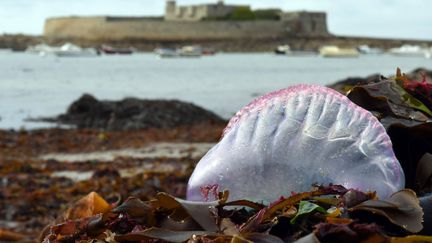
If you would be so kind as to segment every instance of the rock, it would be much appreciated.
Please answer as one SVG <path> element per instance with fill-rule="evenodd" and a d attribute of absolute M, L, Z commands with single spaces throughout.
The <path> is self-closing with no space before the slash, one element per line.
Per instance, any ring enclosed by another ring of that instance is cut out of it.
<path fill-rule="evenodd" d="M 353 86 L 365 84 L 373 82 L 377 82 L 385 78 L 379 74 L 373 74 L 366 77 L 349 77 L 345 79 L 336 82 L 327 86 L 338 91 L 339 92 L 344 94 L 352 88 Z M 424 74 L 425 77 L 427 82 L 432 82 L 432 70 L 428 70 L 424 68 L 418 68 L 406 74 L 409 78 L 413 80 L 422 81 L 423 77 Z"/>
<path fill-rule="evenodd" d="M 85 94 L 70 105 L 66 113 L 57 117 L 54 121 L 62 124 L 73 125 L 79 128 L 93 128 L 108 130 L 134 130 L 150 128 L 172 128 L 180 126 L 194 125 L 202 123 L 221 124 L 227 122 L 215 114 L 193 104 L 175 100 L 151 100 L 132 98 L 126 98 L 120 101 L 100 101 L 89 94 Z"/>
<path fill-rule="evenodd" d="M 422 81 L 423 79 L 423 74 L 426 79 L 427 82 L 431 82 L 432 80 L 432 70 L 428 70 L 424 68 L 418 68 L 407 74 L 408 77 L 413 80 Z"/>
<path fill-rule="evenodd" d="M 2 34 L 4 35 L 0 35 L 0 49 L 11 49 L 15 51 L 23 51 L 29 46 L 38 44 L 43 43 L 43 37 L 41 36 L 34 36 L 18 34 L 16 35 L 6 34 Z"/>
<path fill-rule="evenodd" d="M 372 82 L 376 82 L 382 79 L 382 77 L 378 74 L 374 74 L 367 77 L 349 77 L 345 79 L 338 81 L 333 84 L 327 86 L 329 87 L 336 90 L 337 91 L 344 94 L 354 86 L 356 85 L 360 85 Z"/>

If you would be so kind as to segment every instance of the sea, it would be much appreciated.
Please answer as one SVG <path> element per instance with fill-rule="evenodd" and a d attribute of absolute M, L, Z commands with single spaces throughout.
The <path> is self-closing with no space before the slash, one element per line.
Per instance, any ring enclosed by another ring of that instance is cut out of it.
<path fill-rule="evenodd" d="M 312 84 L 327 85 L 349 77 L 363 77 L 378 73 L 386 76 L 395 74 L 397 66 L 405 73 L 420 67 L 432 69 L 432 59 L 420 57 L 399 57 L 388 55 L 366 55 L 355 58 L 325 58 L 317 56 L 281 56 L 270 53 L 219 53 L 213 56 L 206 56 L 199 58 L 172 58 L 160 59 L 152 53 L 141 53 L 130 55 L 106 55 L 91 57 L 65 57 L 43 56 L 27 53 L 0 51 L 0 129 L 34 129 L 56 126 L 52 124 L 30 121 L 35 118 L 46 117 L 53 117 L 65 112 L 70 104 L 85 93 L 94 95 L 97 99 L 108 100 L 117 100 L 127 97 L 135 97 L 145 99 L 176 99 L 190 102 L 212 111 L 225 118 L 230 118 L 235 112 L 255 98 L 269 92 L 297 84 Z"/>

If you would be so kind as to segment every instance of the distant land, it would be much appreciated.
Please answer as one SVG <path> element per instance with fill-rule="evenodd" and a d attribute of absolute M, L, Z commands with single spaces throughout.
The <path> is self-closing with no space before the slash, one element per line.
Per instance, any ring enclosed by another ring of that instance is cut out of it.
<path fill-rule="evenodd" d="M 0 48 L 11 48 L 15 50 L 24 50 L 27 46 L 39 43 L 46 43 L 52 45 L 60 45 L 66 42 L 71 42 L 80 46 L 89 47 L 107 44 L 118 47 L 133 47 L 141 51 L 151 51 L 157 47 L 177 47 L 194 44 L 214 48 L 219 51 L 232 52 L 259 52 L 272 51 L 276 46 L 289 44 L 292 49 L 315 50 L 324 45 L 336 45 L 342 47 L 354 47 L 365 44 L 386 49 L 399 46 L 403 44 L 432 45 L 432 41 L 339 36 L 329 33 L 327 26 L 327 16 L 325 12 L 309 12 L 305 11 L 285 12 L 279 9 L 263 9 L 253 10 L 247 5 L 225 5 L 223 1 L 212 4 L 206 4 L 183 6 L 178 6 L 175 1 L 167 1 L 164 17 L 120 17 L 116 16 L 68 17 L 51 18 L 46 20 L 43 36 L 4 35 L 0 37 Z"/>

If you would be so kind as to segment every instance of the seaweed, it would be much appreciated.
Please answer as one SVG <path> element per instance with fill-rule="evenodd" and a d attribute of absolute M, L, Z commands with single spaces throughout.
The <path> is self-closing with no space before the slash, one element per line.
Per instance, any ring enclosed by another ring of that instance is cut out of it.
<path fill-rule="evenodd" d="M 431 85 L 425 76 L 421 81 L 416 81 L 398 70 L 396 76 L 361 83 L 351 88 L 347 96 L 357 104 L 372 112 L 385 127 L 392 141 L 394 151 L 405 172 L 407 188 L 395 193 L 389 198 L 378 198 L 375 192 L 364 192 L 338 185 L 311 185 L 311 191 L 295 193 L 267 204 L 242 199 L 231 202 L 228 191 L 219 191 L 218 185 L 209 185 L 202 188 L 204 202 L 191 202 L 183 200 L 186 182 L 196 161 L 191 158 L 183 158 L 170 162 L 187 165 L 184 170 L 167 172 L 161 171 L 147 171 L 125 179 L 115 168 L 135 167 L 150 163 L 163 164 L 171 161 L 164 159 L 148 161 L 128 158 L 118 158 L 113 162 L 93 161 L 77 164 L 68 164 L 53 160 L 41 161 L 37 156 L 49 152 L 76 152 L 140 146 L 151 141 L 217 141 L 223 127 L 198 129 L 201 133 L 195 129 L 149 130 L 145 132 L 123 133 L 82 130 L 74 131 L 59 130 L 28 132 L 0 132 L 1 145 L 0 150 L 0 172 L 2 176 L 0 196 L 0 214 L 5 217 L 26 223 L 16 231 L 0 229 L 0 241 L 18 242 L 33 241 L 35 232 L 41 231 L 39 241 L 46 242 L 308 242 L 430 242 L 432 233 L 432 150 L 432 106 Z M 83 171 L 93 168 L 97 169 L 90 179 L 78 182 L 63 178 L 55 178 L 48 176 L 54 171 L 68 169 Z M 46 224 L 45 230 L 40 229 Z"/>
<path fill-rule="evenodd" d="M 220 192 L 217 200 L 209 202 L 188 202 L 165 193 L 158 193 L 155 198 L 149 201 L 143 201 L 136 198 L 129 198 L 114 208 L 106 207 L 100 196 L 92 192 L 67 211 L 79 212 L 85 217 L 75 219 L 67 218 L 64 222 L 50 226 L 41 237 L 43 242 L 67 242 L 73 240 L 90 242 L 96 239 L 100 242 L 260 242 L 283 242 L 299 240 L 313 233 L 313 239 L 325 242 L 335 242 L 335 240 L 348 239 L 359 242 L 378 236 L 386 240 L 397 239 L 422 230 L 422 218 L 423 212 L 415 193 L 410 190 L 403 190 L 384 200 L 377 199 L 374 193 L 354 192 L 362 200 L 353 200 L 348 204 L 347 199 L 352 191 L 336 185 L 328 186 L 315 186 L 312 191 L 296 194 L 259 209 L 244 210 L 245 200 L 238 203 L 229 201 L 229 192 Z M 86 208 L 83 215 L 83 204 L 94 209 L 92 215 L 85 215 L 89 212 Z M 371 215 L 379 216 L 383 219 L 370 222 Z M 239 214 L 244 216 L 239 222 Z M 335 200 L 320 200 L 331 198 Z M 256 205 L 250 201 L 249 205 Z"/>
<path fill-rule="evenodd" d="M 421 194 L 431 191 L 425 183 L 431 175 L 428 170 L 420 170 L 419 163 L 425 154 L 432 153 L 432 113 L 430 109 L 432 102 L 431 83 L 427 83 L 425 75 L 421 82 L 409 79 L 407 75 L 401 73 L 399 68 L 395 76 L 375 82 L 357 85 L 348 92 L 347 97 L 360 106 L 372 112 L 380 121 L 386 129 L 389 136 L 390 136 L 395 154 L 402 166 L 405 173 L 406 181 L 406 187 L 415 190 Z M 423 159 L 430 161 L 429 157 Z M 423 166 L 427 163 L 423 162 Z M 421 171 L 424 173 L 416 173 Z"/>

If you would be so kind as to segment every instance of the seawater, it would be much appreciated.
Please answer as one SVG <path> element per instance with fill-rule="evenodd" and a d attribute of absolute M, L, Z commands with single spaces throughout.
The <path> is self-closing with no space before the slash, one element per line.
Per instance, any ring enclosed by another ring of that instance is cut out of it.
<path fill-rule="evenodd" d="M 232 54 L 222 53 L 213 56 L 198 58 L 184 58 L 158 59 L 153 53 L 113 56 L 85 57 L 70 57 L 40 56 L 26 53 L 0 52 L 0 129 L 30 129 L 49 126 L 48 124 L 25 121 L 30 118 L 54 116 L 65 112 L 69 104 L 85 93 L 89 93 L 100 99 L 118 100 L 127 97 L 154 99 L 177 99 L 194 103 L 218 114 L 225 118 L 229 118 L 238 110 L 253 99 L 268 92 L 301 83 L 326 85 L 348 77 L 362 77 L 376 73 L 392 75 L 399 66 L 405 73 L 419 67 L 432 68 L 432 59 L 417 57 L 397 57 L 388 55 L 364 56 L 357 58 L 323 58 L 318 56 L 304 57 L 279 56 L 269 53 Z"/>

